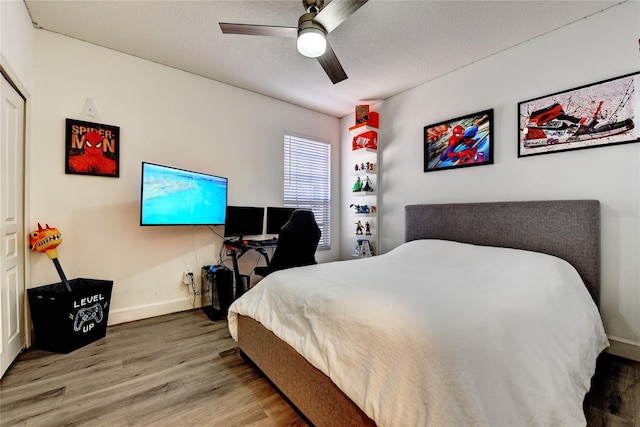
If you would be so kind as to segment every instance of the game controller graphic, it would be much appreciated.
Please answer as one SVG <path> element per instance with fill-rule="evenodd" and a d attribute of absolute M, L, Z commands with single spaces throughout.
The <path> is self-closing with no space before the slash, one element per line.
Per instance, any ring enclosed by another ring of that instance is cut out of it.
<path fill-rule="evenodd" d="M 96 323 L 100 323 L 103 319 L 103 310 L 100 304 L 97 303 L 90 307 L 81 308 L 77 313 L 75 317 L 74 324 L 74 329 L 76 332 L 80 330 L 84 324 L 94 319 Z"/>

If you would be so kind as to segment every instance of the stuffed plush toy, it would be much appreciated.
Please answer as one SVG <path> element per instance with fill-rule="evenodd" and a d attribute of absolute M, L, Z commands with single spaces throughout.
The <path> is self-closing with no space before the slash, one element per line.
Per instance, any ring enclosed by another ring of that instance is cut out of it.
<path fill-rule="evenodd" d="M 38 230 L 35 230 L 30 233 L 30 240 L 29 244 L 32 251 L 46 253 L 53 262 L 63 283 L 69 292 L 71 292 L 71 288 L 58 261 L 58 257 L 57 246 L 61 244 L 62 242 L 61 234 L 57 228 L 51 228 L 47 223 L 44 229 L 38 222 Z"/>
<path fill-rule="evenodd" d="M 33 251 L 46 253 L 50 259 L 58 258 L 57 250 L 57 246 L 62 243 L 61 234 L 57 228 L 51 228 L 47 223 L 44 229 L 38 222 L 38 229 L 30 233 L 30 249 Z"/>

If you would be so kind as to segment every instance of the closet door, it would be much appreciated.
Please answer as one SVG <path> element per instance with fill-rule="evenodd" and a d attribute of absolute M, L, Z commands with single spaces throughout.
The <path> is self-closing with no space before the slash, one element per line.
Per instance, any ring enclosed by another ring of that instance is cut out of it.
<path fill-rule="evenodd" d="M 24 117 L 25 107 L 24 100 L 2 75 L 0 90 L 0 213 L 0 375 L 1 377 L 24 346 L 23 335 L 24 297 L 25 239 L 23 222 L 24 198 Z"/>

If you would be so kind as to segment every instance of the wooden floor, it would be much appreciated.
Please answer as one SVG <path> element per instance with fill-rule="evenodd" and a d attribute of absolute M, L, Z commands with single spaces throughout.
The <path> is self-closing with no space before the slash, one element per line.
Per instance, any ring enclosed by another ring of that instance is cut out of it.
<path fill-rule="evenodd" d="M 599 358 L 595 374 L 592 380 L 592 386 L 590 391 L 586 396 L 584 405 L 589 427 L 640 427 L 640 362 L 633 361 L 604 353 Z"/>
<path fill-rule="evenodd" d="M 109 327 L 105 338 L 65 355 L 30 349 L 20 355 L 5 374 L 0 383 L 0 425 L 5 426 L 243 426 L 307 426 L 302 420 L 259 373 L 241 357 L 234 341 L 229 334 L 226 321 L 213 322 L 199 309 Z"/>
<path fill-rule="evenodd" d="M 109 327 L 106 337 L 66 355 L 30 349 L 19 356 L 0 382 L 0 426 L 7 426 L 243 426 L 303 426 L 307 425 L 262 376 L 248 363 L 242 359 L 228 331 L 226 321 L 212 322 L 200 309 Z M 584 401 L 589 427 L 612 426 L 640 427 L 640 364 L 606 354 L 600 359 L 592 390 Z"/>

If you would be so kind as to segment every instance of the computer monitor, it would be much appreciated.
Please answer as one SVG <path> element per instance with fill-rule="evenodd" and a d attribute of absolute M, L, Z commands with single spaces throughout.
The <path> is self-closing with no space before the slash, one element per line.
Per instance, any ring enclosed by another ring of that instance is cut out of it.
<path fill-rule="evenodd" d="M 259 235 L 263 234 L 264 216 L 265 207 L 227 206 L 226 213 L 225 231 L 224 234 L 225 237 L 238 237 Z"/>
<path fill-rule="evenodd" d="M 277 207 L 267 207 L 266 212 L 266 234 L 279 234 L 281 229 L 289 220 L 292 214 L 297 208 Z"/>

